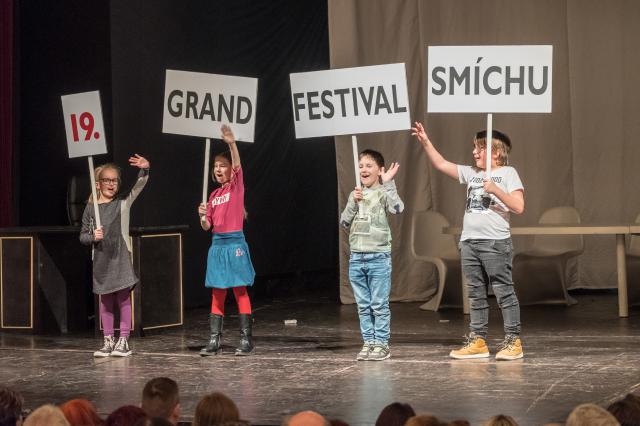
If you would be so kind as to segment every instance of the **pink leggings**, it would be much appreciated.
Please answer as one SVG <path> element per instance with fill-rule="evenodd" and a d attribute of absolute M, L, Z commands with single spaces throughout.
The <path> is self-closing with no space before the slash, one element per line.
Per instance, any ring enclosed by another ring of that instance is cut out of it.
<path fill-rule="evenodd" d="M 115 304 L 117 303 L 120 313 L 120 337 L 129 337 L 130 333 L 132 316 L 131 293 L 131 288 L 126 288 L 112 293 L 100 295 L 100 317 L 102 322 L 103 332 L 104 336 L 114 336 L 114 318 Z"/>

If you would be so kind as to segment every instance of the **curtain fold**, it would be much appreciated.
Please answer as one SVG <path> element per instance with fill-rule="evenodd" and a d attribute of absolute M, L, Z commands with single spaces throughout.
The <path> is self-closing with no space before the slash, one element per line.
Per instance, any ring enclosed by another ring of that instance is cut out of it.
<path fill-rule="evenodd" d="M 0 227 L 7 227 L 15 225 L 13 168 L 14 146 L 14 78 L 14 5 L 13 0 L 0 0 L 0 7 Z"/>

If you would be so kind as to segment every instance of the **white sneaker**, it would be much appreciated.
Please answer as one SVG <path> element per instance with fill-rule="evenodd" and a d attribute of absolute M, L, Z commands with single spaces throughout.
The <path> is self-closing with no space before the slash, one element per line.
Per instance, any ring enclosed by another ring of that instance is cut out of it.
<path fill-rule="evenodd" d="M 126 357 L 131 355 L 132 353 L 128 345 L 128 341 L 126 337 L 120 337 L 117 342 L 111 354 L 111 356 L 122 357 Z"/>
<path fill-rule="evenodd" d="M 115 346 L 115 342 L 113 338 L 113 336 L 104 336 L 104 342 L 103 347 L 93 353 L 94 358 L 95 357 L 107 357 L 111 355 Z"/>
<path fill-rule="evenodd" d="M 375 343 L 367 359 L 371 361 L 380 361 L 385 360 L 391 357 L 389 346 L 387 344 Z"/>
<path fill-rule="evenodd" d="M 365 342 L 357 355 L 356 360 L 360 361 L 367 360 L 371 351 L 373 347 L 373 343 Z"/>

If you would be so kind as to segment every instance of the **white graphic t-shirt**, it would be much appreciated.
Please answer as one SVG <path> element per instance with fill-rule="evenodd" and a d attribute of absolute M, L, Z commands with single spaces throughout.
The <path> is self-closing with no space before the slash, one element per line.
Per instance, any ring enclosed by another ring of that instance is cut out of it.
<path fill-rule="evenodd" d="M 510 211 L 494 194 L 485 194 L 483 186 L 483 180 L 486 175 L 485 171 L 471 166 L 457 165 L 460 184 L 467 184 L 467 194 L 461 241 L 472 239 L 505 239 L 510 237 Z M 491 179 L 506 193 L 524 189 L 523 185 L 516 170 L 508 165 L 491 170 Z"/>

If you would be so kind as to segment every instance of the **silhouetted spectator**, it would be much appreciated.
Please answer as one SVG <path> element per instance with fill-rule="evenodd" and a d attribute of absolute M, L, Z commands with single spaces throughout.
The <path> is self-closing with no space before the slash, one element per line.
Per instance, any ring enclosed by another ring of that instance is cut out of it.
<path fill-rule="evenodd" d="M 165 418 L 161 417 L 146 417 L 137 421 L 134 426 L 171 426 L 173 425 L 170 421 Z"/>
<path fill-rule="evenodd" d="M 196 408 L 192 426 L 217 426 L 221 424 L 225 424 L 231 422 L 240 422 L 240 416 L 239 411 L 236 405 L 232 400 L 222 393 L 214 392 L 203 397 L 198 403 Z"/>
<path fill-rule="evenodd" d="M 518 426 L 518 423 L 510 416 L 500 414 L 492 417 L 483 424 L 483 426 Z"/>
<path fill-rule="evenodd" d="M 20 426 L 22 423 L 22 415 L 21 415 L 23 403 L 24 402 L 22 396 L 18 393 L 5 386 L 0 386 L 0 426 Z"/>
<path fill-rule="evenodd" d="M 284 418 L 280 426 L 330 426 L 330 422 L 317 412 L 308 410 L 306 410 Z"/>
<path fill-rule="evenodd" d="M 70 425 L 61 409 L 54 405 L 46 404 L 33 411 L 24 421 L 24 426 L 70 426 Z"/>
<path fill-rule="evenodd" d="M 594 404 L 583 404 L 578 406 L 571 412 L 566 421 L 565 426 L 619 426 L 619 423 L 613 415 L 604 409 Z"/>
<path fill-rule="evenodd" d="M 95 408 L 91 403 L 91 402 L 85 399 L 74 399 L 66 402 L 61 405 L 60 408 L 71 426 L 103 426 L 104 422 L 98 415 Z"/>
<path fill-rule="evenodd" d="M 106 426 L 131 426 L 135 425 L 138 421 L 147 417 L 143 409 L 132 405 L 127 405 L 119 408 L 114 411 L 107 417 L 106 422 Z"/>
<path fill-rule="evenodd" d="M 624 398 L 611 404 L 607 409 L 611 414 L 613 414 L 622 426 L 640 426 L 640 397 L 633 394 L 627 394 Z"/>
<path fill-rule="evenodd" d="M 147 382 L 143 390 L 142 397 L 141 407 L 149 417 L 161 417 L 167 419 L 174 425 L 178 423 L 181 412 L 178 384 L 172 379 L 165 377 L 158 377 Z"/>
<path fill-rule="evenodd" d="M 405 422 L 405 426 L 443 426 L 446 424 L 441 422 L 437 417 L 430 415 L 420 415 L 411 417 Z"/>
<path fill-rule="evenodd" d="M 374 426 L 403 426 L 408 419 L 416 415 L 412 407 L 408 404 L 396 402 L 386 406 L 381 412 Z"/>

